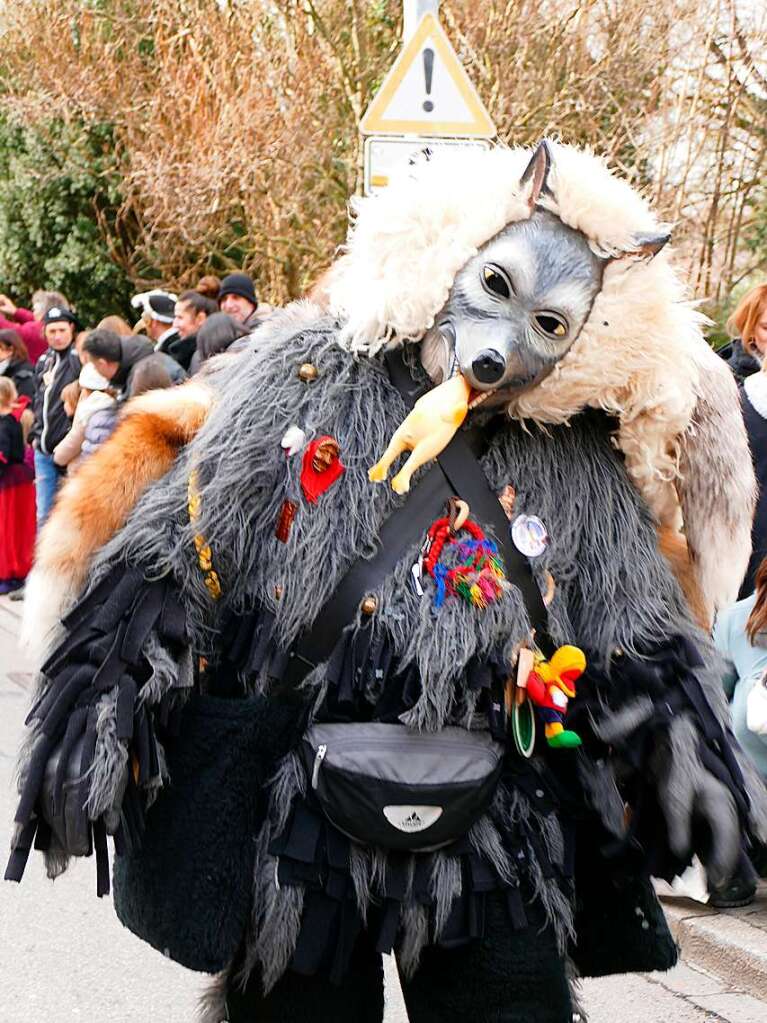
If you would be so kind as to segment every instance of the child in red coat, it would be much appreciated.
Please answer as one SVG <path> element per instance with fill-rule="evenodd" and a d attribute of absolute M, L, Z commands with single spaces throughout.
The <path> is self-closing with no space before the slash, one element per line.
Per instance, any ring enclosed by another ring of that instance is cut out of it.
<path fill-rule="evenodd" d="M 30 399 L 24 397 L 19 400 L 13 380 L 0 377 L 0 593 L 7 593 L 21 587 L 32 565 L 36 526 L 34 472 L 25 458 L 25 442 L 22 417 Z"/>

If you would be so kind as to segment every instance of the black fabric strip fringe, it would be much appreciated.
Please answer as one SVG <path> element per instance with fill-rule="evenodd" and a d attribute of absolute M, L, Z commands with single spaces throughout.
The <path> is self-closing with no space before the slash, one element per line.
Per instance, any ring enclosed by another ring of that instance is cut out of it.
<path fill-rule="evenodd" d="M 116 568 L 89 593 L 62 620 L 68 632 L 41 669 L 49 684 L 26 718 L 37 735 L 23 777 L 15 821 L 18 831 L 4 877 L 9 880 L 21 881 L 32 845 L 44 852 L 57 845 L 69 854 L 84 855 L 96 854 L 98 895 L 109 893 L 109 867 L 104 819 L 90 820 L 86 808 L 97 743 L 98 701 L 115 689 L 116 739 L 130 748 L 128 778 L 114 838 L 128 847 L 139 841 L 147 793 L 162 783 L 157 720 L 168 722 L 179 705 L 179 691 L 172 689 L 155 708 L 138 698 L 141 688 L 151 677 L 153 668 L 143 652 L 153 631 L 171 659 L 178 661 L 187 642 L 186 615 L 171 577 L 149 582 L 137 570 Z M 49 821 L 57 822 L 66 833 L 56 836 Z"/>
<path fill-rule="evenodd" d="M 485 935 L 485 899 L 491 892 L 504 894 L 509 926 L 522 931 L 529 925 L 522 891 L 531 887 L 519 873 L 511 881 L 501 876 L 490 861 L 478 852 L 466 836 L 436 853 L 403 854 L 390 851 L 383 853 L 386 865 L 383 878 L 364 919 L 359 907 L 352 877 L 351 855 L 354 843 L 328 821 L 311 795 L 296 801 L 284 832 L 272 842 L 269 852 L 277 861 L 277 885 L 304 888 L 303 917 L 290 968 L 302 975 L 327 974 L 333 983 L 341 984 L 348 970 L 355 942 L 364 926 L 373 934 L 379 953 L 391 953 L 399 935 L 403 910 L 407 903 L 422 907 L 428 915 L 428 943 L 445 948 L 458 947 Z M 437 934 L 435 897 L 432 888 L 432 874 L 437 856 L 458 859 L 461 884 L 442 929 Z M 550 862 L 541 844 L 536 842 L 535 855 L 544 876 L 568 889 L 572 880 Z M 525 836 L 508 834 L 502 838 L 512 861 L 524 871 L 527 858 Z"/>

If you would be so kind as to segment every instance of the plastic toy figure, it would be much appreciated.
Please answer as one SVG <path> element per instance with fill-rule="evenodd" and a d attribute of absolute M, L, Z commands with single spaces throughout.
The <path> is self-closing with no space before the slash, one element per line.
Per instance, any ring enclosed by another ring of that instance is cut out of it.
<path fill-rule="evenodd" d="M 559 648 L 549 660 L 539 660 L 528 676 L 525 687 L 529 698 L 536 706 L 545 726 L 545 734 L 548 744 L 553 748 L 573 748 L 581 745 L 581 740 L 577 733 L 564 729 L 564 722 L 569 700 L 576 696 L 575 683 L 585 670 L 586 660 L 582 651 L 574 646 L 567 645 Z"/>

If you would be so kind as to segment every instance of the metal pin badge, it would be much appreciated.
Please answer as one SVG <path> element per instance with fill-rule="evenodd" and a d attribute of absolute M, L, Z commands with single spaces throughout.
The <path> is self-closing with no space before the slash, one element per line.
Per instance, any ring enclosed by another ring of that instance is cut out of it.
<path fill-rule="evenodd" d="M 527 557 L 537 557 L 544 553 L 549 543 L 549 537 L 545 526 L 541 519 L 536 516 L 520 514 L 516 517 L 511 526 L 511 537 L 516 548 Z"/>

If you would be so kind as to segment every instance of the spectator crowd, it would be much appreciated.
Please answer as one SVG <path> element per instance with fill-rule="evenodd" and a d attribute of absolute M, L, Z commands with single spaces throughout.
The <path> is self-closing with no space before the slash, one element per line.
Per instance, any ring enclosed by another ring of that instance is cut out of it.
<path fill-rule="evenodd" d="M 36 534 L 48 516 L 63 478 L 72 474 L 114 431 L 126 402 L 147 390 L 176 386 L 200 370 L 204 362 L 252 334 L 272 310 L 259 302 L 252 278 L 237 271 L 222 278 L 206 274 L 194 289 L 177 294 L 159 288 L 137 294 L 131 301 L 139 320 L 132 326 L 120 316 L 108 315 L 92 329 L 86 329 L 65 296 L 55 291 L 35 291 L 28 310 L 0 294 L 0 593 L 11 593 L 13 599 L 22 597 L 24 581 L 31 568 Z"/>

